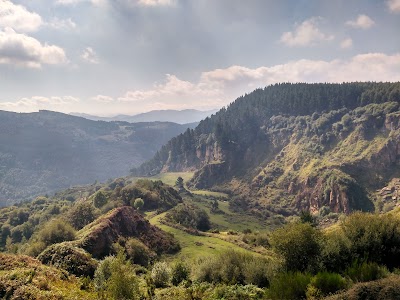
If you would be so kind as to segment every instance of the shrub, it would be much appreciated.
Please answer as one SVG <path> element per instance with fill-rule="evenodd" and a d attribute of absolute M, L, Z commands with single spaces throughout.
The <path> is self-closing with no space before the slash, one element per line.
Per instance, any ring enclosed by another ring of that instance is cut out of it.
<path fill-rule="evenodd" d="M 70 224 L 61 219 L 55 219 L 45 224 L 45 226 L 39 231 L 38 236 L 38 240 L 43 243 L 47 246 L 65 241 L 69 241 L 75 239 L 75 231 Z"/>
<path fill-rule="evenodd" d="M 171 273 L 171 283 L 176 286 L 180 284 L 182 281 L 190 279 L 189 278 L 190 274 L 190 270 L 186 264 L 182 262 L 177 262 L 173 267 Z"/>
<path fill-rule="evenodd" d="M 134 264 L 138 264 L 142 266 L 148 266 L 149 263 L 155 258 L 156 254 L 152 252 L 149 248 L 140 241 L 136 239 L 132 238 L 131 238 L 126 241 L 125 245 L 126 255 L 127 253 L 127 258 L 131 260 Z"/>
<path fill-rule="evenodd" d="M 350 277 L 353 281 L 358 282 L 364 282 L 371 281 L 383 278 L 387 276 L 388 272 L 386 268 L 380 266 L 376 263 L 370 262 L 371 263 L 365 262 L 364 262 L 360 264 L 356 262 L 354 264 L 345 271 L 345 274 Z"/>
<path fill-rule="evenodd" d="M 194 276 L 197 281 L 214 283 L 237 284 L 252 284 L 260 287 L 264 287 L 268 285 L 268 277 L 271 272 L 271 264 L 268 260 L 248 254 L 246 254 L 234 251 L 227 251 L 212 257 L 208 257 L 199 259 L 195 268 L 195 272 Z"/>
<path fill-rule="evenodd" d="M 307 286 L 311 280 L 311 275 L 307 273 L 293 272 L 289 272 L 287 273 L 281 273 L 274 277 L 271 282 L 268 292 L 268 296 L 273 299 L 281 300 L 306 299 L 306 294 Z"/>
<path fill-rule="evenodd" d="M 326 272 L 320 272 L 312 278 L 309 286 L 307 290 L 307 298 L 314 296 L 320 297 L 321 296 L 326 296 L 334 293 L 345 288 L 346 288 L 347 284 L 345 279 L 341 276 L 339 274 Z"/>
<path fill-rule="evenodd" d="M 162 262 L 157 262 L 153 267 L 151 273 L 151 277 L 156 287 L 164 287 L 168 285 L 170 280 L 171 272 L 171 270 L 167 264 L 168 263 Z"/>
<path fill-rule="evenodd" d="M 178 223 L 186 227 L 192 228 L 204 231 L 210 229 L 210 222 L 209 217 L 205 211 L 193 204 L 189 204 L 185 203 L 186 204 L 179 204 L 167 213 L 166 218 L 171 221 Z"/>
<path fill-rule="evenodd" d="M 95 210 L 93 206 L 90 202 L 77 202 L 71 209 L 68 215 L 68 219 L 71 224 L 74 228 L 78 230 L 82 228 L 86 225 L 92 222 L 96 219 L 97 215 L 96 216 Z"/>
<path fill-rule="evenodd" d="M 133 205 L 132 205 L 135 209 L 140 210 L 141 210 L 144 205 L 144 202 L 142 198 L 137 198 L 133 201 Z"/>
<path fill-rule="evenodd" d="M 107 202 L 107 198 L 102 191 L 98 191 L 95 195 L 93 199 L 93 203 L 94 207 L 99 208 L 100 208 L 106 204 Z"/>
<path fill-rule="evenodd" d="M 312 271 L 318 269 L 321 256 L 321 240 L 322 236 L 319 230 L 312 227 L 312 225 L 308 223 L 292 223 L 274 231 L 271 235 L 270 242 L 274 251 L 282 256 L 285 261 L 285 266 L 288 271 Z"/>
<path fill-rule="evenodd" d="M 352 259 L 350 249 L 351 243 L 348 238 L 344 235 L 342 231 L 338 230 L 332 232 L 326 233 L 325 236 L 322 252 L 322 264 L 328 271 L 333 272 L 341 272 L 345 270 L 350 264 Z"/>
<path fill-rule="evenodd" d="M 72 274 L 79 276 L 86 276 L 93 277 L 94 273 L 96 269 L 97 265 L 96 261 L 86 252 L 83 249 L 77 248 L 68 243 L 62 243 L 58 244 L 52 245 L 46 249 L 38 256 L 38 260 L 45 264 L 51 265 L 65 270 Z"/>
<path fill-rule="evenodd" d="M 99 294 L 100 298 L 120 300 L 125 299 L 138 299 L 140 298 L 138 282 L 133 268 L 129 261 L 127 261 L 123 253 L 121 252 L 115 257 L 107 257 L 100 263 L 95 273 L 94 280 L 95 286 Z"/>

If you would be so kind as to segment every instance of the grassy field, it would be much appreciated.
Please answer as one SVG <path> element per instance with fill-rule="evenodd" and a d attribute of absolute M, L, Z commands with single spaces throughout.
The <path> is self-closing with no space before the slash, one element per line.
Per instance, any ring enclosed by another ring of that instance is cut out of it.
<path fill-rule="evenodd" d="M 139 179 L 160 180 L 167 184 L 171 186 L 174 186 L 176 181 L 178 177 L 182 177 L 185 183 L 193 177 L 194 172 L 168 172 L 166 173 L 161 173 L 151 177 L 133 177 L 133 181 L 135 181 Z"/>
<path fill-rule="evenodd" d="M 226 200 L 229 196 L 228 194 L 220 192 L 209 191 L 205 190 L 196 190 L 194 191 L 189 191 L 193 194 L 203 196 L 211 196 L 217 198 L 226 198 Z"/>
<path fill-rule="evenodd" d="M 189 234 L 185 232 L 160 223 L 160 219 L 165 216 L 165 212 L 150 219 L 150 223 L 159 227 L 163 230 L 167 232 L 172 233 L 179 242 L 182 249 L 177 255 L 165 257 L 166 259 L 171 261 L 184 259 L 185 260 L 192 261 L 199 257 L 207 256 L 219 253 L 223 251 L 230 250 L 234 250 L 242 252 L 251 252 L 248 250 L 246 250 L 236 245 L 223 240 L 216 237 L 206 236 L 197 236 Z"/>

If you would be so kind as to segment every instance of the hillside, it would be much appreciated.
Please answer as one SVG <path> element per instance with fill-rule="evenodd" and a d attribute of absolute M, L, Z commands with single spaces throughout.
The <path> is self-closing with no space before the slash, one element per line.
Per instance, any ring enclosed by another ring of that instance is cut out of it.
<path fill-rule="evenodd" d="M 196 128 L 170 140 L 151 160 L 132 170 L 132 174 L 151 175 L 168 171 L 197 171 L 188 185 L 193 188 L 227 191 L 237 196 L 231 203 L 238 208 L 268 216 L 268 211 L 288 215 L 304 209 L 315 212 L 324 207 L 334 212 L 349 212 L 353 210 L 374 210 L 373 191 L 386 185 L 392 178 L 397 176 L 400 134 L 399 121 L 400 83 L 346 83 L 342 84 L 279 84 L 260 89 L 239 98 L 229 106 L 201 122 Z"/>
<path fill-rule="evenodd" d="M 166 142 L 171 138 L 186 130 L 188 126 L 165 122 L 139 123 L 93 121 L 60 113 L 45 111 L 23 114 L 0 111 L 0 207 L 35 195 L 47 193 L 73 185 L 91 183 L 97 180 L 103 181 L 115 177 L 126 175 L 132 165 L 138 165 L 150 157 Z"/>
<path fill-rule="evenodd" d="M 172 122 L 180 124 L 185 124 L 189 123 L 198 122 L 208 117 L 217 112 L 217 110 L 201 111 L 193 109 L 188 109 L 184 110 L 156 110 L 143 113 L 135 115 L 117 115 L 113 117 L 100 117 L 86 114 L 78 113 L 71 113 L 71 115 L 83 117 L 87 119 L 93 120 L 110 121 L 122 121 L 134 123 L 135 122 Z"/>

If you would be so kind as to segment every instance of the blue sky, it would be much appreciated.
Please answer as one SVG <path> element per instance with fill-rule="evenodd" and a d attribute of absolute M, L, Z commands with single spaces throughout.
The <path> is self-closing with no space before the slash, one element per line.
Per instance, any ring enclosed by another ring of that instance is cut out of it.
<path fill-rule="evenodd" d="M 0 110 L 27 112 L 47 109 L 65 112 L 82 112 L 101 115 L 132 114 L 158 109 L 180 109 L 193 108 L 205 110 L 223 107 L 239 96 L 256 88 L 280 82 L 400 81 L 400 0 L 297 0 L 277 1 L 259 0 L 74 0 L 0 0 Z"/>

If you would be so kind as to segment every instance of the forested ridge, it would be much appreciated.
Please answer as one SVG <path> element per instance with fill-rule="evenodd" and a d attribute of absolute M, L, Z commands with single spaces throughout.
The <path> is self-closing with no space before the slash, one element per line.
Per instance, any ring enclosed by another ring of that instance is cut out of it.
<path fill-rule="evenodd" d="M 263 89 L 259 89 L 238 98 L 226 108 L 223 108 L 214 115 L 204 120 L 193 130 L 188 130 L 171 140 L 157 152 L 153 159 L 132 170 L 134 174 L 151 175 L 158 173 L 164 169 L 174 170 L 174 161 L 187 160 L 188 164 L 182 163 L 177 166 L 195 169 L 201 166 L 205 162 L 196 158 L 196 151 L 207 144 L 217 143 L 222 150 L 233 151 L 245 151 L 248 144 L 254 143 L 259 136 L 260 128 L 266 120 L 275 115 L 283 115 L 298 116 L 345 108 L 351 109 L 373 103 L 380 103 L 392 101 L 400 102 L 400 83 L 355 82 L 338 84 L 318 83 L 313 84 L 299 83 L 295 84 L 285 83 L 268 86 Z"/>

